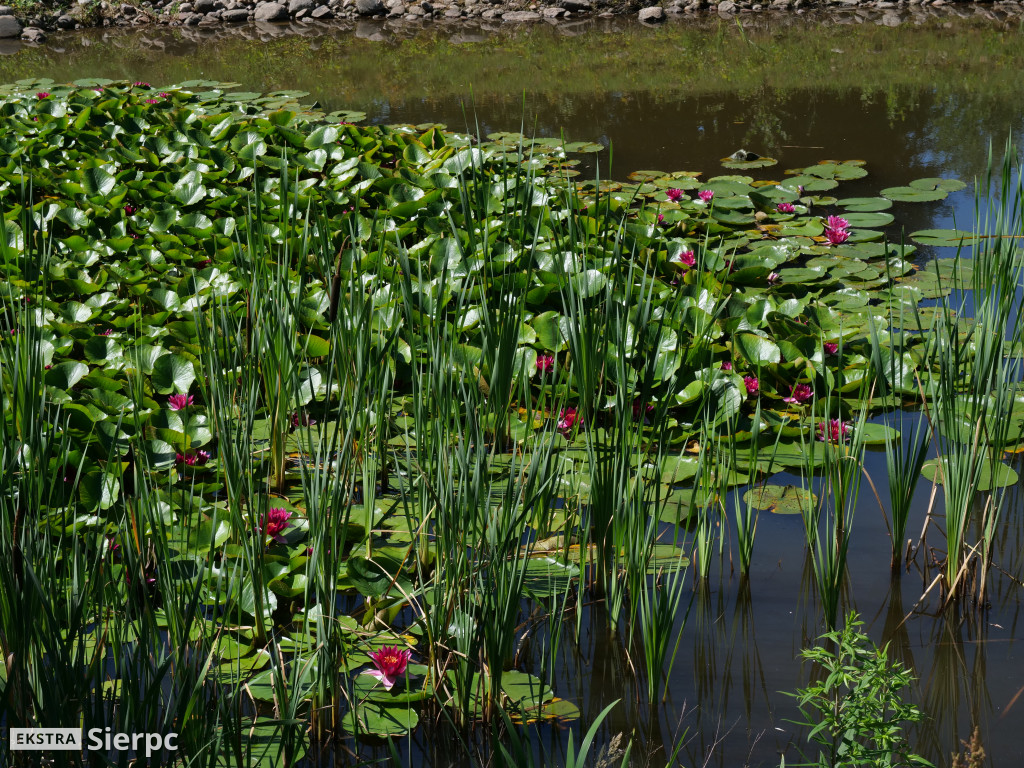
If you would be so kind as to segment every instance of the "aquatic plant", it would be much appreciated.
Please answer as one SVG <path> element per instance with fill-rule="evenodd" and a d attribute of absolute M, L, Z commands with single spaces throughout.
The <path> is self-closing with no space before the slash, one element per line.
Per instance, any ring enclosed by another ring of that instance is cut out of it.
<path fill-rule="evenodd" d="M 576 182 L 565 156 L 592 146 L 498 134 L 480 143 L 437 127 L 359 127 L 345 114 L 304 109 L 292 94 L 226 96 L 219 84 L 202 80 L 163 89 L 158 109 L 126 82 L 90 81 L 48 86 L 49 98 L 35 99 L 36 82 L 1 88 L 4 228 L 0 243 L 3 552 L 0 651 L 26 660 L 3 683 L 34 692 L 8 717 L 38 725 L 63 686 L 62 718 L 110 723 L 101 698 L 110 689 L 132 722 L 187 727 L 190 755 L 242 764 L 260 750 L 286 760 L 352 735 L 399 736 L 415 730 L 424 707 L 456 726 L 575 719 L 580 710 L 555 696 L 549 678 L 526 673 L 519 655 L 531 626 L 548 625 L 545 676 L 560 638 L 579 632 L 579 594 L 599 597 L 610 630 L 641 646 L 648 699 L 655 700 L 684 603 L 690 550 L 703 581 L 729 545 L 720 523 L 733 522 L 741 572 L 750 571 L 759 511 L 802 505 L 825 610 L 834 622 L 863 445 L 874 439 L 866 413 L 899 403 L 873 401 L 865 388 L 886 358 L 869 356 L 870 302 L 920 301 L 927 282 L 907 261 L 914 246 L 884 243 L 886 198 L 823 201 L 820 194 L 867 172 L 856 162 L 825 162 L 770 180 L 640 172 L 626 182 Z M 910 400 L 914 375 L 934 380 L 931 357 L 901 356 L 889 389 Z M 850 237 L 833 245 L 812 205 L 836 205 Z M 957 184 L 922 179 L 891 197 L 939 199 Z M 809 491 L 764 485 L 763 474 L 803 468 Z M 17 634 L 5 628 L 39 613 L 46 625 Z M 356 672 L 376 659 L 385 687 Z M 137 141 L 114 140 L 103 127 L 123 125 Z M 53 684 L 36 675 L 44 659 L 56 670 Z M 398 655 L 409 671 L 409 685 L 398 686 Z M 22 589 L 31 571 L 40 588 Z"/>
<path fill-rule="evenodd" d="M 805 756 L 805 762 L 781 764 L 822 768 L 892 766 L 929 766 L 928 762 L 911 751 L 903 731 L 904 727 L 921 721 L 924 715 L 917 707 L 904 701 L 901 692 L 912 683 L 913 678 L 909 670 L 897 662 L 889 662 L 886 647 L 879 648 L 859 629 L 864 625 L 856 614 L 850 614 L 842 628 L 832 630 L 819 637 L 819 645 L 801 652 L 802 658 L 814 665 L 811 685 L 788 694 L 796 700 L 804 719 L 796 724 L 809 729 L 808 738 L 819 746 L 818 756 Z"/>

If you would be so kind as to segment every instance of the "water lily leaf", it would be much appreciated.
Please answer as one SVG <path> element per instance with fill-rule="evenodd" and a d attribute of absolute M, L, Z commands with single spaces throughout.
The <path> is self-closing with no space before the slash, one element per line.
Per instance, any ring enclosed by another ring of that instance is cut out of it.
<path fill-rule="evenodd" d="M 548 311 L 536 316 L 533 320 L 532 325 L 537 335 L 538 342 L 545 351 L 560 351 L 567 345 L 571 327 L 568 319 L 556 311 Z"/>
<path fill-rule="evenodd" d="M 357 706 L 355 710 L 359 732 L 382 737 L 398 736 L 409 733 L 416 728 L 419 722 L 419 716 L 415 709 L 408 706 L 388 706 L 375 701 L 364 701 Z M 344 717 L 343 722 L 345 729 L 350 731 L 352 727 L 352 717 Z"/>
<path fill-rule="evenodd" d="M 1007 487 L 1016 483 L 1019 478 L 1016 470 L 1001 462 L 997 462 L 993 473 L 992 461 L 983 460 L 982 466 L 978 475 L 978 484 L 976 490 L 980 492 L 992 491 L 994 488 Z M 925 461 L 920 473 L 928 480 L 942 484 L 949 471 L 949 465 L 946 456 Z M 941 463 L 943 472 L 938 471 Z"/>
<path fill-rule="evenodd" d="M 850 212 L 869 212 L 884 211 L 890 209 L 893 205 L 892 201 L 881 197 L 861 197 L 859 198 L 849 198 L 837 200 L 836 204 Z"/>
<path fill-rule="evenodd" d="M 871 422 L 867 422 L 858 428 L 858 436 L 865 445 L 884 445 L 887 439 L 899 439 L 900 433 L 895 429 L 884 424 Z"/>
<path fill-rule="evenodd" d="M 944 190 L 936 189 L 931 190 L 908 186 L 901 187 L 892 187 L 884 189 L 880 192 L 882 196 L 890 200 L 900 202 L 930 202 L 945 199 L 948 193 Z"/>
<path fill-rule="evenodd" d="M 851 227 L 868 228 L 884 227 L 892 223 L 895 219 L 891 214 L 882 212 L 851 212 L 844 213 L 842 218 L 846 219 Z"/>
<path fill-rule="evenodd" d="M 85 212 L 76 208 L 62 208 L 57 213 L 55 218 L 65 223 L 72 229 L 79 229 L 88 225 L 89 221 L 88 217 Z"/>
<path fill-rule="evenodd" d="M 972 246 L 980 242 L 980 237 L 976 233 L 953 229 L 928 229 L 914 232 L 908 236 L 915 242 L 922 245 L 945 247 L 965 247 Z"/>
<path fill-rule="evenodd" d="M 564 595 L 571 585 L 579 576 L 581 571 L 578 565 L 571 562 L 566 562 L 553 556 L 529 557 L 523 578 L 523 587 L 527 594 L 536 599 L 555 596 Z"/>
<path fill-rule="evenodd" d="M 754 366 L 760 364 L 779 363 L 781 358 L 780 348 L 768 338 L 751 333 L 739 333 L 735 340 L 737 348 L 746 360 Z"/>
<path fill-rule="evenodd" d="M 91 511 L 97 509 L 105 510 L 113 506 L 120 493 L 120 482 L 116 476 L 107 472 L 96 471 L 87 473 L 80 478 L 79 487 L 79 498 L 85 509 Z"/>
<path fill-rule="evenodd" d="M 797 486 L 768 484 L 749 490 L 743 497 L 744 503 L 749 504 L 755 508 L 780 514 L 800 514 L 809 507 L 813 508 L 818 502 L 817 496 L 808 490 Z"/>
<path fill-rule="evenodd" d="M 776 165 L 778 161 L 773 158 L 760 156 L 752 152 L 741 151 L 729 157 L 722 158 L 721 162 L 724 167 L 731 169 L 751 169 L 769 167 Z"/>
<path fill-rule="evenodd" d="M 596 295 L 602 291 L 607 284 L 608 281 L 606 276 L 598 270 L 591 269 L 578 273 L 574 274 L 570 279 L 574 292 L 582 298 L 589 298 Z"/>
<path fill-rule="evenodd" d="M 957 179 L 929 178 L 922 178 L 910 182 L 909 186 L 915 188 L 925 190 L 941 190 L 947 192 L 952 192 L 959 191 L 966 188 L 967 184 Z"/>
<path fill-rule="evenodd" d="M 84 169 L 81 173 L 81 184 L 86 193 L 90 197 L 107 197 L 115 187 L 117 179 L 101 167 L 96 166 Z"/>
<path fill-rule="evenodd" d="M 176 354 L 168 354 L 160 357 L 154 362 L 152 381 L 154 389 L 160 394 L 187 393 L 189 388 L 196 378 L 195 370 L 192 362 L 188 359 Z"/>
<path fill-rule="evenodd" d="M 206 189 L 202 182 L 202 175 L 197 171 L 192 170 L 186 173 L 176 182 L 172 188 L 171 193 L 178 202 L 183 206 L 187 206 L 195 204 L 204 198 L 206 194 Z"/>
<path fill-rule="evenodd" d="M 46 372 L 46 382 L 51 386 L 64 390 L 68 390 L 76 384 L 89 373 L 89 367 L 83 363 L 76 361 L 67 361 L 56 365 Z"/>

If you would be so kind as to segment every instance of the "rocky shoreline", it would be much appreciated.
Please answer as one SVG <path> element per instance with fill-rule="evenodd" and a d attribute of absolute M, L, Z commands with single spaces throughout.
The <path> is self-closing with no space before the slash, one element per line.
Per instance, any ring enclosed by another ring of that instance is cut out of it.
<path fill-rule="evenodd" d="M 693 18 L 714 14 L 728 18 L 752 13 L 803 14 L 814 11 L 869 14 L 859 20 L 893 26 L 941 14 L 963 17 L 976 16 L 996 21 L 1024 19 L 1024 0 L 996 0 L 992 2 L 951 2 L 947 0 L 143 0 L 134 4 L 91 0 L 75 0 L 70 7 L 52 8 L 42 2 L 27 14 L 10 6 L 0 5 L 0 38 L 20 38 L 31 45 L 46 42 L 48 32 L 98 27 L 162 25 L 182 27 L 236 27 L 257 25 L 262 28 L 295 25 L 306 26 L 328 21 L 383 20 L 417 24 L 432 22 L 516 23 L 545 22 L 558 24 L 592 18 L 632 17 L 645 24 L 658 24 L 673 18 Z"/>

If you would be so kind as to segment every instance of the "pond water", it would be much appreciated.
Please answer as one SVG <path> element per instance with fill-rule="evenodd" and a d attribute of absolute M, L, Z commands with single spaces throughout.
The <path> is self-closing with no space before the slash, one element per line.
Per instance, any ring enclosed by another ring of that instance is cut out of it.
<path fill-rule="evenodd" d="M 970 182 L 985 169 L 989 140 L 1000 150 L 1007 135 L 1024 133 L 1024 91 L 1018 84 L 1024 65 L 1024 31 L 1014 22 L 961 20 L 948 15 L 896 28 L 839 17 L 759 18 L 742 23 L 714 19 L 655 28 L 602 20 L 553 27 L 391 27 L 383 23 L 299 28 L 252 27 L 229 34 L 222 30 L 92 31 L 53 38 L 48 48 L 24 48 L 0 60 L 0 82 L 35 76 L 66 80 L 87 76 L 138 79 L 163 84 L 199 77 L 238 82 L 244 90 L 301 89 L 327 108 L 362 110 L 370 122 L 438 123 L 475 132 L 510 131 L 599 142 L 609 147 L 580 171 L 618 179 L 640 169 L 722 171 L 720 159 L 741 148 L 780 159 L 777 168 L 753 172 L 757 179 L 828 158 L 866 160 L 869 177 L 843 186 L 848 195 L 868 194 L 921 177 L 954 176 Z M 607 633 L 599 605 L 584 607 L 579 647 L 563 645 L 553 684 L 557 695 L 578 703 L 587 726 L 607 704 L 620 699 L 601 732 L 602 743 L 620 731 L 634 738 L 634 765 L 665 764 L 665 749 L 688 733 L 679 761 L 687 766 L 770 766 L 798 761 L 795 703 L 781 693 L 806 684 L 810 670 L 797 657 L 823 630 L 799 516 L 760 514 L 751 577 L 742 581 L 730 566 L 729 546 L 707 583 L 693 589 L 664 701 L 648 702 L 628 660 L 640 650 Z M 911 737 L 915 749 L 937 765 L 948 765 L 951 751 L 979 725 L 990 765 L 1011 765 L 1024 758 L 1018 735 L 1024 730 L 1024 664 L 1019 663 L 1017 634 L 1024 574 L 1024 522 L 1019 487 L 1011 490 L 988 611 L 935 617 L 935 594 L 916 606 L 928 583 L 917 564 L 897 579 L 890 579 L 888 534 L 879 501 L 865 482 L 855 518 L 845 606 L 861 614 L 873 639 L 883 643 L 918 676 L 912 698 L 930 718 Z M 969 189 L 934 205 L 897 204 L 892 211 L 905 231 L 972 223 L 974 201 Z M 453 742 L 421 732 L 402 748 L 433 765 L 460 764 Z M 907 532 L 917 541 L 932 487 L 924 482 Z M 885 459 L 869 452 L 867 472 L 885 500 Z M 550 728 L 544 748 L 561 752 L 567 734 Z M 537 661 L 526 647 L 521 657 L 528 672 Z"/>

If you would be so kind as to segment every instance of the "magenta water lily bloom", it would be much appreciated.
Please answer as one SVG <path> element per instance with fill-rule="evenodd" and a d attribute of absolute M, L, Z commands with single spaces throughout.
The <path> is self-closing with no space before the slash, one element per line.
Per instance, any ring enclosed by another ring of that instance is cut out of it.
<path fill-rule="evenodd" d="M 204 450 L 194 451 L 188 450 L 183 453 L 177 451 L 175 459 L 176 464 L 183 464 L 186 466 L 200 466 L 205 465 L 210 458 L 210 454 Z"/>
<path fill-rule="evenodd" d="M 838 245 L 846 242 L 850 236 L 850 232 L 842 229 L 827 229 L 825 231 L 825 236 L 830 245 Z"/>
<path fill-rule="evenodd" d="M 710 203 L 714 197 L 715 194 L 713 190 L 706 189 L 698 192 L 698 196 L 702 201 L 706 203 Z"/>
<path fill-rule="evenodd" d="M 817 438 L 819 441 L 832 443 L 845 443 L 849 438 L 852 429 L 849 424 L 838 419 L 832 419 L 826 422 L 824 421 L 818 423 L 816 428 Z"/>
<path fill-rule="evenodd" d="M 759 391 L 759 380 L 757 377 L 749 376 L 745 376 L 743 380 L 748 395 L 757 395 Z"/>
<path fill-rule="evenodd" d="M 683 191 L 681 189 L 671 188 L 666 191 L 666 195 L 669 201 L 676 203 L 680 202 L 683 199 L 684 195 Z"/>
<path fill-rule="evenodd" d="M 554 355 L 538 355 L 536 362 L 536 368 L 539 373 L 548 373 L 554 368 Z"/>
<path fill-rule="evenodd" d="M 280 543 L 285 542 L 282 532 L 290 526 L 289 518 L 292 516 L 292 513 L 282 508 L 271 508 L 261 521 L 263 533 L 270 536 L 276 541 Z"/>
<path fill-rule="evenodd" d="M 813 396 L 813 390 L 808 384 L 797 384 L 792 389 L 789 397 L 783 398 L 784 402 L 798 404 L 803 404 L 810 400 Z"/>
<path fill-rule="evenodd" d="M 833 342 L 826 342 L 823 344 L 823 348 L 826 353 L 830 355 L 835 355 L 838 351 L 838 344 Z"/>
<path fill-rule="evenodd" d="M 685 250 L 671 259 L 671 262 L 683 265 L 687 267 L 691 267 L 695 265 L 695 256 L 693 250 Z"/>
<path fill-rule="evenodd" d="M 194 399 L 192 395 L 180 394 L 173 394 L 168 397 L 168 406 L 173 411 L 179 411 L 186 407 L 194 404 Z"/>
<path fill-rule="evenodd" d="M 733 365 L 731 361 L 723 361 L 720 366 L 721 370 L 726 371 L 730 371 L 733 369 Z"/>
<path fill-rule="evenodd" d="M 795 212 L 795 208 L 792 203 L 784 202 L 777 205 L 777 211 L 780 213 L 790 214 Z"/>
<path fill-rule="evenodd" d="M 395 646 L 385 646 L 378 650 L 369 654 L 376 669 L 367 670 L 363 673 L 381 680 L 386 690 L 390 691 L 400 676 L 404 675 L 412 654 L 411 650 L 400 650 Z"/>
<path fill-rule="evenodd" d="M 841 217 L 835 216 L 830 216 L 826 219 L 826 223 L 825 225 L 827 229 L 840 230 L 845 230 L 849 228 L 849 221 Z"/>
<path fill-rule="evenodd" d="M 558 430 L 564 435 L 570 432 L 577 423 L 582 421 L 578 416 L 577 408 L 572 407 L 561 409 L 557 426 Z"/>

